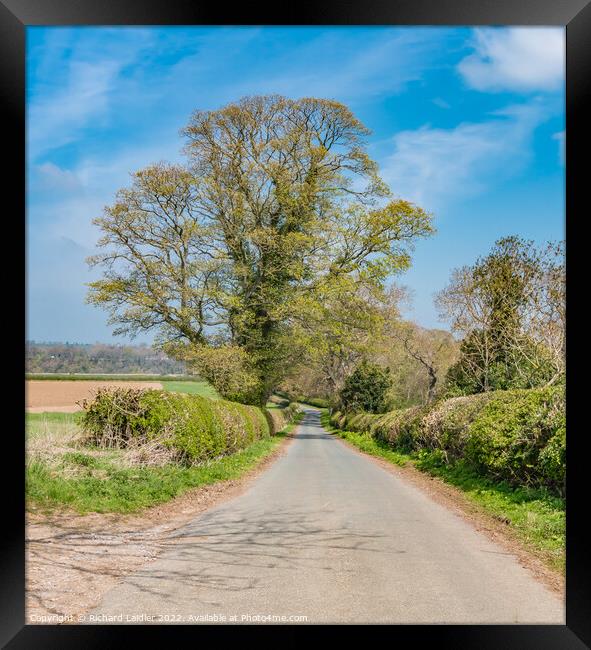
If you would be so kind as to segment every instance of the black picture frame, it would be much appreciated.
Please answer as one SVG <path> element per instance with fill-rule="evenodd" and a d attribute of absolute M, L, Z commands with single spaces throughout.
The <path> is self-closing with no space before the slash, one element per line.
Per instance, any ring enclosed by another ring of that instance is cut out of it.
<path fill-rule="evenodd" d="M 122 0 L 110 3 L 93 0 L 0 0 L 0 91 L 5 114 L 4 129 L 5 187 L 12 189 L 15 210 L 8 215 L 16 224 L 25 212 L 25 27 L 36 25 L 178 25 L 182 24 L 285 25 L 566 25 L 567 42 L 566 111 L 567 132 L 566 145 L 567 272 L 570 288 L 586 275 L 584 240 L 578 232 L 589 212 L 584 210 L 586 165 L 591 143 L 588 121 L 591 90 L 591 0 L 402 0 L 386 2 L 359 0 L 308 6 L 290 1 L 270 8 L 243 3 L 230 8 L 219 3 L 199 3 L 188 0 Z M 428 643 L 444 648 L 577 649 L 591 646 L 591 601 L 588 582 L 589 568 L 585 531 L 587 466 L 586 430 L 574 426 L 585 418 L 575 419 L 576 409 L 584 404 L 577 390 L 586 377 L 576 369 L 586 362 L 570 350 L 584 350 L 584 339 L 574 333 L 585 304 L 573 298 L 569 302 L 567 404 L 569 431 L 567 450 L 567 625 L 510 625 L 374 626 L 345 626 L 338 630 L 351 643 L 364 643 L 378 631 L 386 641 L 402 645 Z M 122 647 L 144 636 L 152 643 L 170 643 L 170 639 L 219 644 L 221 639 L 243 643 L 247 634 L 256 633 L 262 642 L 277 635 L 282 645 L 297 645 L 309 634 L 322 643 L 334 643 L 335 631 L 331 626 L 264 626 L 253 627 L 189 626 L 24 626 L 24 491 L 14 499 L 15 485 L 21 485 L 25 442 L 14 436 L 10 463 L 18 471 L 16 480 L 5 475 L 4 529 L 0 579 L 0 643 L 6 648 L 62 648 Z M 25 294 L 13 280 L 7 304 L 19 304 Z"/>

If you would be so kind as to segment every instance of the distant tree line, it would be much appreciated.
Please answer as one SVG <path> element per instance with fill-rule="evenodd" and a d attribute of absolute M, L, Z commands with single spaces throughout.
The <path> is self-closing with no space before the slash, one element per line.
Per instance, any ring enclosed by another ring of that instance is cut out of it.
<path fill-rule="evenodd" d="M 182 361 L 172 359 L 163 352 L 146 345 L 125 345 L 58 343 L 46 343 L 26 342 L 26 371 L 30 373 L 135 373 L 158 374 L 182 374 L 186 372 L 185 365 Z"/>

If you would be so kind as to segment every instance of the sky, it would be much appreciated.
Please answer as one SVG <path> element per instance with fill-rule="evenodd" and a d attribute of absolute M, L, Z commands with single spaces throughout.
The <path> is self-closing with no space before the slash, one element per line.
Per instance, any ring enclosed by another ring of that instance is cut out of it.
<path fill-rule="evenodd" d="M 313 96 L 344 102 L 372 132 L 367 149 L 395 195 L 414 202 L 433 214 L 437 235 L 416 244 L 412 268 L 395 280 L 409 289 L 413 300 L 404 315 L 427 327 L 447 327 L 439 320 L 432 297 L 447 284 L 452 269 L 471 263 L 488 252 L 498 237 L 515 234 L 540 244 L 564 238 L 565 43 L 563 27 L 440 28 L 384 27 L 27 27 L 27 340 L 122 343 L 129 341 L 113 335 L 103 310 L 85 303 L 86 284 L 101 273 L 88 268 L 85 259 L 94 253 L 99 231 L 91 223 L 113 199 L 117 189 L 130 185 L 130 173 L 156 161 L 183 162 L 181 131 L 195 109 L 216 109 L 245 95 L 278 93 L 293 98 Z M 153 335 L 148 333 L 134 341 L 151 343 Z"/>

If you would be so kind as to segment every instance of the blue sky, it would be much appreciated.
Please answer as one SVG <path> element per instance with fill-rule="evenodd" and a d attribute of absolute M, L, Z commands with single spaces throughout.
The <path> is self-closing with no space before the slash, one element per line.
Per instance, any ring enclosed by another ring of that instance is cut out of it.
<path fill-rule="evenodd" d="M 395 195 L 414 201 L 433 213 L 438 234 L 416 246 L 411 270 L 397 279 L 413 293 L 413 307 L 406 314 L 426 327 L 442 327 L 433 304 L 433 294 L 445 285 L 451 270 L 486 253 L 498 237 L 514 233 L 539 242 L 564 238 L 564 32 L 563 28 L 255 27 L 148 27 L 112 28 L 28 27 L 27 38 L 27 338 L 38 341 L 115 342 L 103 311 L 85 304 L 86 284 L 98 275 L 87 268 L 84 259 L 93 253 L 98 234 L 91 221 L 113 199 L 115 191 L 129 183 L 129 173 L 155 161 L 182 161 L 180 131 L 194 109 L 215 109 L 244 95 L 276 93 L 291 97 L 314 96 L 344 101 L 372 132 L 369 149 Z M 151 342 L 151 334 L 135 340 Z"/>

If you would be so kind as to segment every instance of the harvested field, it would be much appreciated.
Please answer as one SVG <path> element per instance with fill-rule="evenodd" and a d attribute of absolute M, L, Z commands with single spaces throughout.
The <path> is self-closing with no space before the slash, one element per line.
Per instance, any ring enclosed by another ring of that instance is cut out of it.
<path fill-rule="evenodd" d="M 65 380 L 50 381 L 36 380 L 26 380 L 25 384 L 26 396 L 26 411 L 31 413 L 46 412 L 74 412 L 82 409 L 76 402 L 93 397 L 99 388 L 114 387 L 121 387 L 147 389 L 151 388 L 162 389 L 162 384 L 158 382 L 136 381 L 87 381 Z"/>

